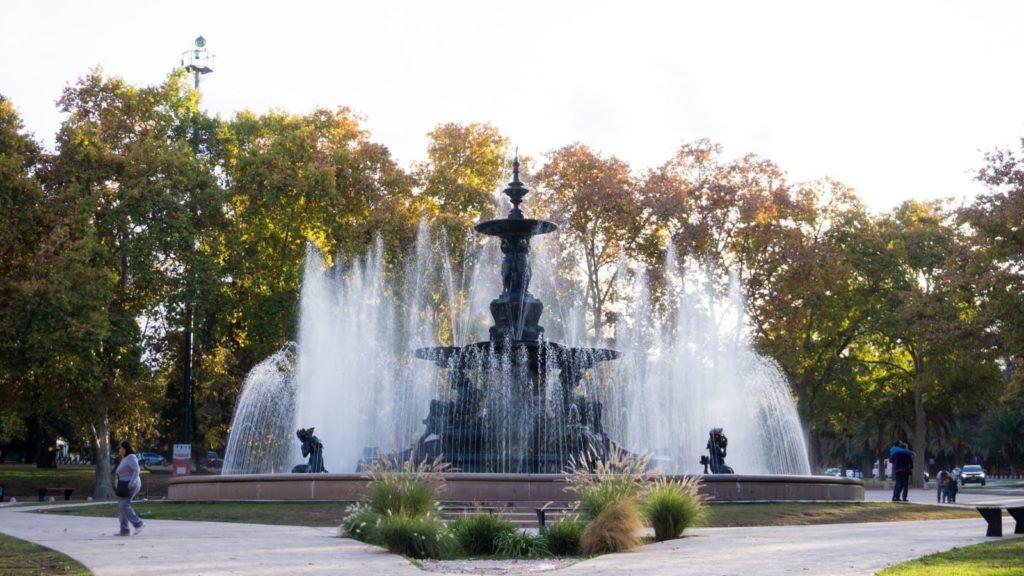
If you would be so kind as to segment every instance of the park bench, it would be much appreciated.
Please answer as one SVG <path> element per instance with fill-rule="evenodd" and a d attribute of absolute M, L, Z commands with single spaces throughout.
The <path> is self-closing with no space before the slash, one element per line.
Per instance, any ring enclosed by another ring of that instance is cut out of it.
<path fill-rule="evenodd" d="M 46 488 L 38 488 L 38 502 L 44 502 L 48 493 L 59 493 L 63 492 L 65 502 L 66 501 L 70 500 L 71 495 L 75 489 L 68 487 L 48 487 Z"/>
<path fill-rule="evenodd" d="M 566 507 L 546 507 L 544 508 L 535 508 L 535 512 L 537 517 L 538 528 L 539 532 L 544 530 L 548 513 L 564 514 L 573 510 L 572 508 Z"/>
<path fill-rule="evenodd" d="M 458 516 L 466 516 L 485 512 L 492 516 L 497 512 L 498 508 L 493 506 L 456 505 L 448 505 L 446 506 L 442 506 L 441 510 L 443 514 Z"/>
<path fill-rule="evenodd" d="M 1002 516 L 1001 511 L 1004 507 L 996 506 L 980 506 L 976 508 L 989 525 L 985 536 L 992 537 L 1002 537 Z M 1024 534 L 1024 507 L 1005 507 L 1015 521 L 1014 534 Z"/>

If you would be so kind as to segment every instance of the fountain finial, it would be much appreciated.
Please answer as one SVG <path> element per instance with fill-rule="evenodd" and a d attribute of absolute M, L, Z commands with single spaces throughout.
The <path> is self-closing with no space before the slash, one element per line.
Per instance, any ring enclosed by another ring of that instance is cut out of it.
<path fill-rule="evenodd" d="M 503 192 L 509 197 L 513 205 L 513 209 L 508 214 L 508 219 L 523 219 L 524 216 L 519 206 L 524 196 L 531 191 L 523 185 L 519 178 L 519 173 L 520 163 L 517 148 L 513 162 L 513 179 Z"/>

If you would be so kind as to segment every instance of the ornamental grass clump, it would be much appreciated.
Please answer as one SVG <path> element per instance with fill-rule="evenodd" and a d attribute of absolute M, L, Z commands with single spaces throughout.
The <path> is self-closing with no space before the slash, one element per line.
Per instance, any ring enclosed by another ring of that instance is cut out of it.
<path fill-rule="evenodd" d="M 600 514 L 588 523 L 581 536 L 580 549 L 584 555 L 621 552 L 635 548 L 642 544 L 643 521 L 635 501 L 627 498 L 623 498 L 612 502 L 602 510 Z"/>
<path fill-rule="evenodd" d="M 543 531 L 542 535 L 546 542 L 548 550 L 556 556 L 576 556 L 581 553 L 580 544 L 582 534 L 586 526 L 585 522 L 575 518 L 564 518 L 547 525 Z"/>
<path fill-rule="evenodd" d="M 536 558 L 547 557 L 551 555 L 549 551 L 544 537 L 527 532 L 514 529 L 510 531 L 499 534 L 496 540 L 495 552 L 497 556 L 508 558 Z"/>
<path fill-rule="evenodd" d="M 574 507 L 584 519 L 590 521 L 596 518 L 606 507 L 619 500 L 629 500 L 636 505 L 652 475 L 649 454 L 634 455 L 613 445 L 606 459 L 599 459 L 595 452 L 589 457 L 571 458 L 567 471 L 568 491 L 574 492 L 577 497 Z"/>
<path fill-rule="evenodd" d="M 450 557 L 454 555 L 457 545 L 443 522 L 431 516 L 426 516 L 415 518 L 402 515 L 394 515 L 382 517 L 374 530 L 375 543 L 384 547 L 391 552 L 418 559 L 428 558 L 435 559 Z"/>
<path fill-rule="evenodd" d="M 568 468 L 568 490 L 574 492 L 578 498 L 573 505 L 587 523 L 581 535 L 580 549 L 585 555 L 625 551 L 639 546 L 642 541 L 643 520 L 639 508 L 639 503 L 652 474 L 649 454 L 634 455 L 613 446 L 606 459 L 599 459 L 595 453 L 589 458 L 572 459 Z"/>
<path fill-rule="evenodd" d="M 694 526 L 702 520 L 705 512 L 705 497 L 699 493 L 701 479 L 696 476 L 690 476 L 680 480 L 673 480 L 662 478 L 657 479 L 644 496 L 641 508 L 648 525 L 654 529 L 656 541 L 663 541 L 680 537 L 686 528 Z"/>
<path fill-rule="evenodd" d="M 385 457 L 375 461 L 368 467 L 367 474 L 370 479 L 368 501 L 370 508 L 380 514 L 400 515 L 416 518 L 436 512 L 438 506 L 436 495 L 443 485 L 443 478 L 441 474 L 449 469 L 450 465 L 442 461 L 440 456 L 432 461 L 425 460 L 417 461 L 414 454 L 402 462 L 393 461 Z"/>
<path fill-rule="evenodd" d="M 464 552 L 470 555 L 494 555 L 497 551 L 497 542 L 502 535 L 517 531 L 509 520 L 497 515 L 484 514 L 459 519 L 449 523 L 449 529 Z"/>
<path fill-rule="evenodd" d="M 452 554 L 457 545 L 438 515 L 439 506 L 435 496 L 443 483 L 442 473 L 450 466 L 439 459 L 417 461 L 414 455 L 402 463 L 384 458 L 374 462 L 367 470 L 369 481 L 367 502 L 351 506 L 341 526 L 341 534 L 372 544 L 382 546 L 393 552 L 416 558 L 441 558 Z"/>

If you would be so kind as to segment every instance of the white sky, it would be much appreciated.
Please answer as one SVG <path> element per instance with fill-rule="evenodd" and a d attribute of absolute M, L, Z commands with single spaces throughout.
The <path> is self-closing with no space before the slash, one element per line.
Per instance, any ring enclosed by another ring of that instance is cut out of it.
<path fill-rule="evenodd" d="M 403 167 L 426 156 L 427 133 L 440 122 L 491 122 L 527 154 L 535 156 L 578 140 L 630 162 L 637 172 L 670 159 L 681 143 L 705 136 L 724 144 L 726 158 L 753 151 L 778 163 L 795 182 L 830 175 L 855 188 L 871 209 L 885 210 L 908 198 L 969 198 L 980 189 L 970 174 L 982 165 L 982 153 L 997 147 L 1016 147 L 1024 133 L 1024 80 L 1021 35 L 1024 1 L 939 2 L 595 1 L 448 2 L 442 1 L 283 2 L 186 2 L 13 0 L 0 5 L 0 92 L 14 101 L 28 129 L 49 147 L 62 118 L 54 104 L 63 87 L 97 65 L 136 84 L 159 83 L 202 33 L 217 64 L 202 86 L 204 108 L 226 119 L 242 108 L 261 112 L 273 107 L 300 114 L 316 106 L 349 106 L 364 116 L 373 140 L 387 145 Z"/>

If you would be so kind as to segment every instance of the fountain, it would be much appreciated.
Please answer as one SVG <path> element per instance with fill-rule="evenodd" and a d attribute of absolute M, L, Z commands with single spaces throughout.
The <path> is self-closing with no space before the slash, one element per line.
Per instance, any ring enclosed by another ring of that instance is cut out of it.
<path fill-rule="evenodd" d="M 585 345 L 580 314 L 556 288 L 545 235 L 557 230 L 555 223 L 525 217 L 520 206 L 529 190 L 520 182 L 518 159 L 514 160 L 512 180 L 503 191 L 512 205 L 507 217 L 476 224 L 476 233 L 498 239 L 466 252 L 467 267 L 459 275 L 442 252 L 439 257 L 424 224 L 399 284 L 389 280 L 381 246 L 346 270 L 326 266 L 318 252 L 309 250 L 303 282 L 299 344 L 266 360 L 249 375 L 236 411 L 222 477 L 174 479 L 169 490 L 170 499 L 316 499 L 357 498 L 364 481 L 357 471 L 374 458 L 442 458 L 459 472 L 448 478 L 449 498 L 461 500 L 564 500 L 562 472 L 570 458 L 604 459 L 612 448 L 650 452 L 663 474 L 700 474 L 708 430 L 724 427 L 730 435 L 729 463 L 738 473 L 706 477 L 707 490 L 717 499 L 863 499 L 860 481 L 810 476 L 803 436 L 786 380 L 774 363 L 753 353 L 746 341 L 742 299 L 735 281 L 727 298 L 718 294 L 711 280 L 692 262 L 679 263 L 670 251 L 666 268 L 669 310 L 655 315 L 642 266 L 634 270 L 635 283 L 617 286 L 633 306 L 621 315 L 610 349 Z M 323 464 L 332 474 L 280 474 L 302 462 L 293 430 L 315 426 L 324 445 Z M 539 323 L 545 306 L 531 287 L 560 313 L 548 331 Z M 441 324 L 453 345 L 441 346 L 436 341 Z M 540 273 L 533 274 L 531 250 Z"/>

